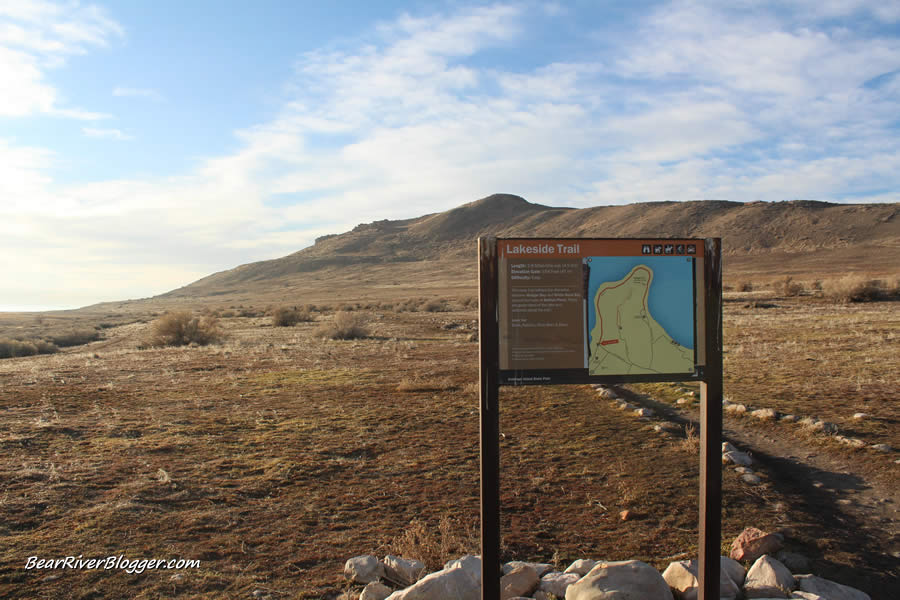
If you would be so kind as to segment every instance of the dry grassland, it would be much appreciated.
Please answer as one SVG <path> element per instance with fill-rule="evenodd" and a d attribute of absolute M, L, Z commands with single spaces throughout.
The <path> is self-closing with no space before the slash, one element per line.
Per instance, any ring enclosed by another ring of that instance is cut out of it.
<path fill-rule="evenodd" d="M 141 348 L 151 325 L 140 322 L 105 329 L 106 339 L 56 354 L 0 361 L 0 480 L 0 597 L 19 598 L 247 598 L 258 589 L 274 598 L 323 598 L 347 589 L 340 572 L 346 558 L 363 553 L 405 553 L 437 567 L 446 559 L 478 550 L 478 442 L 477 343 L 469 341 L 477 313 L 362 311 L 371 337 L 351 341 L 324 339 L 315 333 L 335 317 L 332 312 L 292 327 L 273 327 L 271 316 L 220 318 L 226 340 L 210 347 Z M 695 443 L 653 433 L 649 424 L 613 408 L 585 385 L 504 389 L 501 394 L 503 539 L 505 558 L 566 562 L 575 558 L 640 559 L 665 567 L 666 557 L 696 550 L 698 463 Z M 796 300 L 765 310 L 744 307 L 741 301 L 726 304 L 727 393 L 737 400 L 846 423 L 853 412 L 866 411 L 879 418 L 853 425 L 855 435 L 898 446 L 896 341 L 900 324 L 895 302 L 851 307 Z M 788 546 L 812 557 L 815 571 L 873 592 L 898 575 L 885 568 L 861 533 L 828 528 L 803 499 L 781 491 L 771 482 L 748 488 L 728 469 L 725 474 L 724 534 L 727 541 L 748 525 L 774 530 L 789 527 Z M 199 558 L 200 568 L 130 574 L 120 571 L 24 570 L 26 558 L 101 557 L 123 554 L 129 558 Z M 625 522 L 617 514 L 626 508 L 636 516 Z"/>

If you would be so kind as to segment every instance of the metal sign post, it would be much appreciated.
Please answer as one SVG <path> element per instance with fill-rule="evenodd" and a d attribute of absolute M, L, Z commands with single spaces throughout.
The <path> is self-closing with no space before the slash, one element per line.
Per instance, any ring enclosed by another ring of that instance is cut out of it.
<path fill-rule="evenodd" d="M 722 496 L 722 402 L 723 398 L 722 321 L 722 295 L 721 240 L 717 238 L 705 241 L 705 308 L 706 363 L 701 388 L 700 480 L 699 531 L 699 600 L 719 599 L 720 595 L 721 514 Z"/>
<path fill-rule="evenodd" d="M 699 381 L 701 385 L 701 432 L 699 510 L 699 600 L 719 598 L 721 525 L 722 335 L 721 239 L 500 239 L 491 236 L 479 238 L 479 305 L 482 600 L 500 600 L 499 385 L 610 384 L 661 381 Z M 651 313 L 650 291 L 658 278 L 665 291 L 664 303 L 680 307 L 672 326 L 688 318 L 692 327 L 671 335 Z M 632 321 L 622 321 L 623 310 Z"/>
<path fill-rule="evenodd" d="M 482 599 L 500 600 L 500 554 L 499 441 L 499 386 L 498 382 L 499 364 L 498 281 L 497 238 L 479 238 L 479 311 L 480 399 L 481 537 L 482 555 Z"/>

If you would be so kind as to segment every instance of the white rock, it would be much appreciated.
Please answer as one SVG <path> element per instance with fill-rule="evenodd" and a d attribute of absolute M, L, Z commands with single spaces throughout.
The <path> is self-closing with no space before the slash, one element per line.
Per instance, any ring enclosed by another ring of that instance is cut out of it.
<path fill-rule="evenodd" d="M 525 596 L 531 593 L 537 589 L 540 579 L 535 569 L 528 565 L 522 565 L 515 568 L 508 573 L 502 576 L 500 581 L 501 595 L 501 600 L 510 600 L 513 598 Z"/>
<path fill-rule="evenodd" d="M 385 578 L 395 582 L 400 585 L 407 586 L 415 582 L 424 575 L 426 567 L 423 563 L 417 560 L 411 560 L 391 555 L 386 555 L 382 561 L 384 568 Z"/>
<path fill-rule="evenodd" d="M 599 562 L 589 559 L 577 559 L 570 566 L 565 569 L 564 573 L 575 573 L 581 576 L 585 575 L 593 569 Z"/>
<path fill-rule="evenodd" d="M 553 568 L 552 565 L 544 563 L 538 563 L 519 561 L 512 561 L 505 563 L 502 567 L 503 574 L 507 574 L 516 568 L 522 566 L 529 566 L 535 569 L 535 570 L 540 578 L 546 573 L 551 572 Z"/>
<path fill-rule="evenodd" d="M 862 420 L 867 419 L 869 415 L 866 413 L 862 412 L 858 412 L 853 414 L 852 418 L 856 420 Z"/>
<path fill-rule="evenodd" d="M 738 561 L 726 556 L 720 556 L 720 567 L 721 571 L 727 574 L 731 580 L 735 583 L 738 588 L 742 587 L 744 583 L 746 573 L 746 569 Z"/>
<path fill-rule="evenodd" d="M 887 444 L 884 443 L 880 444 L 875 444 L 870 446 L 870 448 L 877 451 L 882 452 L 888 453 L 892 451 L 892 447 Z"/>
<path fill-rule="evenodd" d="M 786 422 L 789 423 L 793 423 L 797 422 L 798 418 L 794 415 L 790 414 L 787 414 L 780 417 L 780 421 Z"/>
<path fill-rule="evenodd" d="M 641 561 L 632 560 L 630 561 L 606 562 L 599 563 L 586 575 L 567 589 L 565 600 L 673 600 L 672 592 L 666 582 L 655 568 Z"/>
<path fill-rule="evenodd" d="M 738 452 L 738 449 L 728 441 L 722 443 L 722 452 L 723 454 L 729 452 Z"/>
<path fill-rule="evenodd" d="M 865 447 L 866 444 L 863 440 L 856 438 L 841 436 L 835 436 L 835 439 L 844 444 L 856 448 L 860 448 Z"/>
<path fill-rule="evenodd" d="M 347 579 L 353 582 L 365 584 L 378 580 L 384 576 L 384 568 L 382 564 L 375 556 L 369 555 L 361 555 L 347 560 L 344 567 L 344 574 Z"/>
<path fill-rule="evenodd" d="M 379 582 L 371 582 L 365 586 L 360 595 L 359 600 L 384 600 L 389 597 L 393 591 L 385 585 Z"/>
<path fill-rule="evenodd" d="M 427 575 L 411 586 L 403 590 L 398 590 L 388 596 L 387 600 L 444 600 L 452 598 L 459 600 L 480 600 L 481 596 L 480 575 L 480 563 L 479 567 L 479 581 L 472 577 L 468 570 L 459 563 L 454 568 L 446 569 Z"/>
<path fill-rule="evenodd" d="M 692 560 L 688 561 L 683 560 L 670 563 L 662 575 L 664 579 L 670 587 L 677 592 L 678 597 L 684 600 L 696 600 L 699 595 L 699 584 L 698 575 L 699 565 L 698 561 Z M 726 557 L 721 557 L 720 566 L 720 599 L 725 600 L 733 600 L 740 595 L 741 583 L 735 579 L 743 580 L 743 567 L 738 563 Z M 736 570 L 731 563 L 738 565 Z"/>
<path fill-rule="evenodd" d="M 733 469 L 739 474 L 753 474 L 754 472 L 753 470 L 748 467 L 742 466 L 738 466 Z"/>
<path fill-rule="evenodd" d="M 469 574 L 469 576 L 475 579 L 480 587 L 481 583 L 481 574 L 482 566 L 480 556 L 470 555 L 466 555 L 461 558 L 449 561 L 444 566 L 445 570 L 458 568 L 462 569 Z"/>
<path fill-rule="evenodd" d="M 798 575 L 796 578 L 798 585 L 800 591 L 817 594 L 829 600 L 871 600 L 869 595 L 857 589 L 815 576 L 806 574 L 808 575 Z"/>
<path fill-rule="evenodd" d="M 763 408 L 752 411 L 750 414 L 754 417 L 761 420 L 774 420 L 778 417 L 776 411 L 770 408 Z"/>
<path fill-rule="evenodd" d="M 724 409 L 727 412 L 737 414 L 743 414 L 747 412 L 747 407 L 742 404 L 730 404 L 724 407 Z"/>
<path fill-rule="evenodd" d="M 582 577 L 577 573 L 572 572 L 566 573 L 553 572 L 543 575 L 539 584 L 538 590 L 555 596 L 558 598 L 564 598 L 568 587 L 578 581 Z"/>
<path fill-rule="evenodd" d="M 815 432 L 832 433 L 836 433 L 838 430 L 837 426 L 832 423 L 814 419 L 808 417 L 800 420 L 800 423 L 810 430 Z"/>
<path fill-rule="evenodd" d="M 795 591 L 791 594 L 790 598 L 794 599 L 811 600 L 829 600 L 824 597 L 817 594 L 806 592 L 799 591 Z"/>
<path fill-rule="evenodd" d="M 741 475 L 741 479 L 745 484 L 752 485 L 757 485 L 761 483 L 761 478 L 757 475 L 753 473 L 749 473 Z"/>
<path fill-rule="evenodd" d="M 622 410 L 628 411 L 632 411 L 638 408 L 634 405 L 630 403 L 626 402 L 623 402 L 619 404 L 619 408 Z"/>
<path fill-rule="evenodd" d="M 775 554 L 775 558 L 788 568 L 792 573 L 796 573 L 809 571 L 810 567 L 810 560 L 805 556 L 801 554 L 782 550 Z"/>
<path fill-rule="evenodd" d="M 736 451 L 724 453 L 722 457 L 724 463 L 731 463 L 743 466 L 749 466 L 753 464 L 753 460 L 747 453 Z"/>
<path fill-rule="evenodd" d="M 693 401 L 692 400 L 688 398 L 679 398 L 676 402 L 677 405 L 684 405 L 689 404 Z"/>
<path fill-rule="evenodd" d="M 680 425 L 667 421 L 665 421 L 659 424 L 655 424 L 653 427 L 654 431 L 662 433 L 675 434 L 681 434 L 683 430 Z"/>
<path fill-rule="evenodd" d="M 654 415 L 654 411 L 649 408 L 638 408 L 634 410 L 634 414 L 641 417 L 650 417 Z"/>
<path fill-rule="evenodd" d="M 769 555 L 763 555 L 755 561 L 747 573 L 744 584 L 744 592 L 748 598 L 788 598 L 791 592 L 796 586 L 796 582 L 793 576 L 785 566 Z"/>

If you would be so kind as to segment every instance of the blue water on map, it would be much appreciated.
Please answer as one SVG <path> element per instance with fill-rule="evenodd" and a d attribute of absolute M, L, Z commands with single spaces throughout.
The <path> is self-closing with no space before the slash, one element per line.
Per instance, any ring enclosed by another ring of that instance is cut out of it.
<path fill-rule="evenodd" d="M 595 311 L 592 307 L 593 299 L 598 289 L 602 284 L 622 280 L 635 266 L 644 265 L 653 270 L 653 279 L 649 289 L 648 306 L 651 315 L 664 329 L 669 336 L 679 344 L 690 349 L 694 349 L 694 269 L 693 258 L 682 256 L 637 256 L 633 257 L 591 257 L 590 261 L 589 296 L 589 335 L 596 323 Z"/>

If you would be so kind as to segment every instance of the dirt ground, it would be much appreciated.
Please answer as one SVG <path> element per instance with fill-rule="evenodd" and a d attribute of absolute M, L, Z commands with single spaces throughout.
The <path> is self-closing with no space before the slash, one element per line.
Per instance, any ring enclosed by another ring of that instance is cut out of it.
<path fill-rule="evenodd" d="M 142 348 L 152 317 L 130 316 L 103 329 L 104 339 L 55 354 L 0 360 L 0 537 L 0 596 L 14 598 L 253 598 L 326 598 L 348 589 L 341 572 L 345 559 L 364 553 L 400 553 L 438 568 L 445 560 L 478 551 L 478 430 L 476 312 L 398 312 L 363 309 L 372 336 L 351 342 L 322 339 L 313 334 L 334 312 L 316 313 L 316 322 L 276 328 L 266 316 L 221 318 L 226 340 L 207 347 Z M 649 422 L 615 409 L 588 386 L 505 388 L 501 391 L 503 558 L 566 563 L 576 558 L 644 560 L 660 567 L 697 549 L 698 450 L 696 440 L 657 434 Z M 787 548 L 811 558 L 811 572 L 863 589 L 877 600 L 887 600 L 900 594 L 899 453 L 852 448 L 792 425 L 728 416 L 726 434 L 756 457 L 763 484 L 748 487 L 731 468 L 724 471 L 723 552 L 745 526 L 785 533 Z M 726 299 L 726 394 L 731 401 L 834 422 L 844 435 L 900 448 L 900 366 L 896 360 L 900 318 L 896 301 L 845 306 L 802 298 L 765 298 L 771 308 L 758 308 L 760 298 L 734 294 Z M 24 569 L 29 557 L 60 558 L 72 555 L 95 559 L 120 554 L 130 559 L 196 559 L 199 567 L 130 573 L 120 570 Z M 693 387 L 664 384 L 622 389 L 685 420 L 696 419 L 696 403 L 676 405 Z M 635 516 L 625 522 L 618 516 L 625 508 Z"/>

